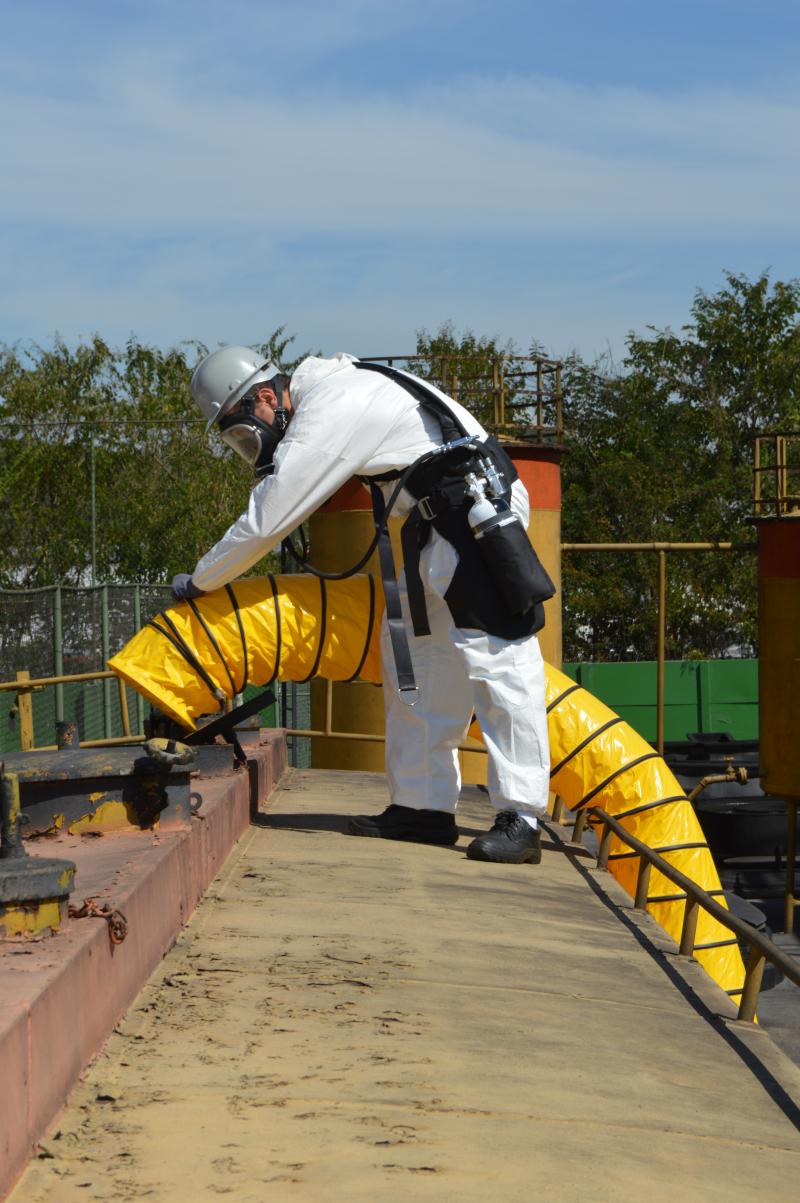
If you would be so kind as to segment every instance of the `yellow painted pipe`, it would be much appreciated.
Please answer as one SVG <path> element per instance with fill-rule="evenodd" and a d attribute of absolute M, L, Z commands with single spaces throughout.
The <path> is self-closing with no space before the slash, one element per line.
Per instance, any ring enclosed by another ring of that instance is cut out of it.
<path fill-rule="evenodd" d="M 307 574 L 245 579 L 189 603 L 181 602 L 151 621 L 109 663 L 109 667 L 160 709 L 191 729 L 201 715 L 212 713 L 247 684 L 265 685 L 275 678 L 299 682 L 315 676 L 380 682 L 378 633 L 383 605 L 382 589 L 367 575 L 327 583 Z M 547 665 L 547 695 L 553 788 L 573 810 L 595 805 L 621 820 L 627 829 L 724 904 L 718 875 L 694 810 L 665 762 L 641 736 L 597 699 L 565 675 Z M 703 911 L 698 922 L 695 957 L 722 988 L 733 993 L 742 989 L 744 969 L 733 933 Z M 679 941 L 686 901 L 677 888 L 654 869 L 650 879 L 648 910 L 669 935 Z M 638 859 L 614 836 L 610 846 L 609 869 L 633 898 Z"/>

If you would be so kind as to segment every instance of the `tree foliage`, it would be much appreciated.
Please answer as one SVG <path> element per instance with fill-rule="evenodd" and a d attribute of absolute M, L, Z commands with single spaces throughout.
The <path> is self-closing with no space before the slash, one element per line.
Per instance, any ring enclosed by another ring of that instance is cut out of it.
<path fill-rule="evenodd" d="M 431 334 L 424 330 L 418 332 L 416 354 L 408 363 L 408 369 L 428 379 L 465 405 L 490 430 L 499 415 L 495 405 L 499 398 L 501 377 L 504 406 L 504 433 L 525 437 L 536 419 L 537 372 L 535 358 L 546 359 L 543 347 L 535 341 L 525 354 L 521 354 L 512 339 L 503 341 L 497 336 L 478 336 L 468 330 L 459 335 L 450 321 Z M 543 380 L 542 394 L 549 397 L 554 393 L 554 379 L 548 374 Z M 554 416 L 548 411 L 544 419 Z"/>
<path fill-rule="evenodd" d="M 132 339 L 118 350 L 96 337 L 72 350 L 57 338 L 51 347 L 0 347 L 0 588 L 89 583 L 92 545 L 91 484 L 94 465 L 98 581 L 166 581 L 177 571 L 189 570 L 245 505 L 252 481 L 245 466 L 212 437 L 210 448 L 187 387 L 193 367 L 207 349 L 196 343 L 162 352 Z M 622 364 L 570 357 L 564 365 L 563 539 L 567 542 L 751 541 L 752 435 L 781 429 L 800 430 L 800 284 L 729 274 L 716 294 L 695 293 L 689 323 L 679 331 L 650 329 L 629 335 Z M 567 553 L 564 558 L 565 655 L 570 659 L 652 658 L 655 654 L 656 559 L 652 553 Z M 669 553 L 668 656 L 716 656 L 754 651 L 756 638 L 754 558 L 750 553 Z M 452 392 L 485 422 L 491 423 L 491 363 L 518 352 L 513 342 L 456 330 L 448 323 L 434 333 L 419 332 L 412 368 Z M 291 372 L 291 337 L 280 327 L 258 349 Z M 510 382 L 509 399 L 524 398 L 524 386 Z M 526 353 L 543 356 L 543 348 L 534 341 Z"/>
<path fill-rule="evenodd" d="M 726 274 L 724 287 L 712 296 L 698 290 L 691 309 L 691 321 L 678 332 L 649 328 L 645 335 L 630 334 L 624 361 L 618 366 L 604 359 L 590 364 L 574 354 L 564 365 L 566 452 L 563 463 L 563 540 L 570 543 L 754 541 L 751 522 L 753 435 L 785 428 L 800 430 L 800 281 L 770 283 L 766 274 L 752 282 L 742 275 Z M 565 554 L 562 570 L 566 659 L 652 659 L 656 652 L 657 563 L 654 553 L 572 553 Z M 676 658 L 754 653 L 756 642 L 755 562 L 751 552 L 685 552 L 668 556 L 667 655 Z M 457 337 L 447 325 L 433 337 L 423 332 L 420 341 L 426 353 L 434 346 L 439 356 L 499 350 L 496 340 Z"/>
<path fill-rule="evenodd" d="M 133 339 L 116 351 L 97 336 L 73 349 L 57 338 L 52 347 L 0 347 L 0 588 L 27 588 L 56 583 L 83 584 L 91 580 L 93 524 L 96 548 L 96 578 L 101 581 L 164 581 L 180 570 L 189 570 L 245 506 L 252 481 L 248 469 L 213 436 L 210 445 L 188 388 L 192 369 L 207 349 L 199 343 L 162 352 Z M 280 328 L 260 348 L 290 370 L 285 360 L 291 339 Z"/>
<path fill-rule="evenodd" d="M 766 274 L 754 281 L 727 273 L 725 286 L 713 296 L 697 291 L 688 324 L 678 333 L 650 329 L 646 336 L 629 335 L 625 360 L 618 371 L 602 363 L 589 366 L 576 359 L 567 365 L 565 388 L 569 398 L 569 454 L 565 462 L 564 539 L 576 542 L 625 541 L 754 541 L 755 533 L 751 520 L 753 435 L 800 425 L 800 281 L 770 284 Z M 592 659 L 655 656 L 656 557 L 644 553 L 609 556 L 568 555 L 565 566 L 565 601 L 570 657 Z M 668 554 L 667 654 L 674 658 L 756 652 L 755 561 L 748 552 Z"/>

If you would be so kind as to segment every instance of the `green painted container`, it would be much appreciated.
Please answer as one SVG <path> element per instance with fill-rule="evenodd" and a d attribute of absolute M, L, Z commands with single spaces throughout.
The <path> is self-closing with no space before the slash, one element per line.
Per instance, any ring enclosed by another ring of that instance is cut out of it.
<path fill-rule="evenodd" d="M 714 661 L 668 661 L 665 666 L 665 741 L 683 741 L 690 732 L 724 732 L 736 739 L 758 739 L 758 660 L 731 659 Z M 623 718 L 648 741 L 655 742 L 657 726 L 656 702 L 657 692 L 657 666 L 655 661 L 624 663 L 572 663 L 563 665 L 563 671 L 592 693 Z"/>

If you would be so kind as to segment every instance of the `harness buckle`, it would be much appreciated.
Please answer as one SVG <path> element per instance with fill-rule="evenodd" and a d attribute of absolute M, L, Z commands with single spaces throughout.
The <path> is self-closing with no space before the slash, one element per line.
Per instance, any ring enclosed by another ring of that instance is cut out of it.
<path fill-rule="evenodd" d="M 437 516 L 430 504 L 430 496 L 426 497 L 422 498 L 417 502 L 417 508 L 425 521 L 431 521 Z"/>

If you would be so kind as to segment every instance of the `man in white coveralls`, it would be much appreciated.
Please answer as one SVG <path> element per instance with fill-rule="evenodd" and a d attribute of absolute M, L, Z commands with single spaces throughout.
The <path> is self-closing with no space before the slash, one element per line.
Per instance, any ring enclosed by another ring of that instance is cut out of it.
<path fill-rule="evenodd" d="M 512 614 L 496 587 L 493 573 L 474 550 L 478 543 L 464 516 L 476 499 L 488 501 L 466 469 L 498 467 L 505 499 L 494 502 L 506 526 L 527 528 L 529 499 L 508 458 L 467 410 L 425 381 L 344 355 L 306 358 L 289 377 L 248 347 L 224 346 L 204 358 L 193 373 L 191 391 L 209 423 L 255 470 L 257 479 L 246 510 L 188 574 L 179 574 L 172 583 L 175 598 L 194 597 L 221 587 L 243 574 L 294 530 L 353 476 L 373 478 L 387 498 L 402 471 L 455 436 L 470 443 L 448 476 L 434 457 L 404 484 L 393 513 L 417 523 L 399 586 L 401 641 L 409 648 L 416 703 L 409 705 L 402 689 L 401 656 L 384 620 L 381 643 L 386 719 L 386 767 L 391 803 L 381 814 L 350 819 L 351 834 L 453 846 L 459 837 L 454 815 L 461 785 L 457 749 L 475 712 L 488 750 L 488 796 L 497 813 L 492 828 L 472 841 L 466 855 L 477 860 L 538 863 L 541 855 L 538 821 L 546 812 L 549 782 L 549 757 L 542 658 L 535 632 L 544 623 L 540 601 L 521 614 Z"/>

